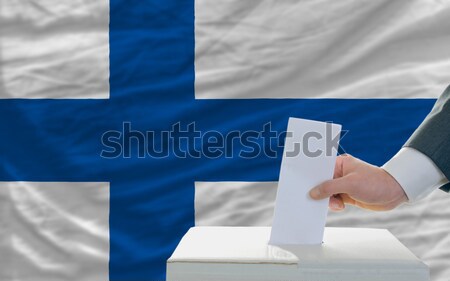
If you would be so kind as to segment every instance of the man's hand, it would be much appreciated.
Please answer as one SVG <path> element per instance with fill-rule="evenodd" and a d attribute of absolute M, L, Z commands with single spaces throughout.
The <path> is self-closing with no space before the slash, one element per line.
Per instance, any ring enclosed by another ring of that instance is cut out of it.
<path fill-rule="evenodd" d="M 317 200 L 330 197 L 329 207 L 336 212 L 345 209 L 345 204 L 349 204 L 357 206 L 361 208 L 377 211 L 383 211 L 393 209 L 402 203 L 408 200 L 406 195 L 402 188 L 392 176 L 381 168 L 371 165 L 363 161 L 349 155 L 342 155 L 337 157 L 334 174 L 334 179 L 325 182 L 317 186 L 310 191 L 310 197 Z"/>

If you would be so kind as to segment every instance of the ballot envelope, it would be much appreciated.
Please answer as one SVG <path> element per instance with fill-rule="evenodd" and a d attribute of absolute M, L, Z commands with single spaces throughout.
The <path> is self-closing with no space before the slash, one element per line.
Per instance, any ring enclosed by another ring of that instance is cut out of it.
<path fill-rule="evenodd" d="M 429 268 L 422 262 L 387 230 L 383 229 L 353 228 L 338 228 L 326 227 L 324 235 L 323 243 L 319 245 L 268 245 L 271 227 L 192 227 L 185 235 L 167 262 L 167 281 L 174 281 L 277 281 L 419 281 L 429 281 Z"/>

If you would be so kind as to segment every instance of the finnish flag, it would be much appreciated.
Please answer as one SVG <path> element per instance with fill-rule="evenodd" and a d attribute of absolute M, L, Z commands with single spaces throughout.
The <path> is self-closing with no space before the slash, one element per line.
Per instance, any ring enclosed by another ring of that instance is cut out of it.
<path fill-rule="evenodd" d="M 341 123 L 348 132 L 341 144 L 345 151 L 379 166 L 394 155 L 430 110 L 436 98 L 447 85 L 450 70 L 449 35 L 450 3 L 433 1 L 357 1 L 189 0 L 185 1 L 65 0 L 2 0 L 0 4 L 0 280 L 45 281 L 164 280 L 166 261 L 185 232 L 193 225 L 270 225 L 282 153 L 268 156 L 265 150 L 270 144 L 256 138 L 263 151 L 253 157 L 240 157 L 238 153 L 213 157 L 180 157 L 169 150 L 164 139 L 141 142 L 140 132 L 167 132 L 179 123 L 183 130 L 193 123 L 200 132 L 216 132 L 224 136 L 232 132 L 262 132 L 266 123 L 275 132 L 285 131 L 288 117 L 296 117 Z M 165 157 L 140 156 L 141 149 L 149 150 L 150 143 L 169 154 Z M 117 157 L 104 157 L 106 153 L 119 149 Z M 120 132 L 105 141 L 104 134 L 108 132 Z"/>

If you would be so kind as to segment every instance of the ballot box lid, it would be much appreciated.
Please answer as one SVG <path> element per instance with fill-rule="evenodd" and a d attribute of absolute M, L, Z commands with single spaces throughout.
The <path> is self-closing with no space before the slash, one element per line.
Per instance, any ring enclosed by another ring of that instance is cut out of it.
<path fill-rule="evenodd" d="M 328 280 L 324 276 L 341 276 L 351 280 L 348 276 L 354 276 L 363 280 L 384 280 L 379 278 L 396 278 L 390 280 L 429 280 L 429 268 L 387 230 L 383 229 L 353 228 L 326 228 L 322 245 L 269 245 L 270 227 L 193 227 L 184 236 L 174 252 L 167 262 L 168 268 L 167 276 L 169 281 L 173 277 L 184 280 L 192 280 L 188 278 L 207 278 L 211 280 L 233 280 L 235 274 L 245 272 L 247 277 L 240 280 L 271 280 L 270 274 L 276 274 L 290 278 L 299 278 L 304 275 L 311 280 Z M 376 279 L 365 279 L 361 274 L 371 274 Z M 253 270 L 255 279 L 251 279 Z M 263 274 L 269 267 L 271 270 Z M 218 273 L 220 278 L 215 278 Z"/>

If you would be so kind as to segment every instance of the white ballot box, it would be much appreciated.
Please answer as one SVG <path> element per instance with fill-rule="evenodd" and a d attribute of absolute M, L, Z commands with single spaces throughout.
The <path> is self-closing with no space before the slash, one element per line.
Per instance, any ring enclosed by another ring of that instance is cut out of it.
<path fill-rule="evenodd" d="M 294 245 L 278 246 L 268 245 L 271 227 L 193 227 L 185 235 L 167 262 L 167 281 L 174 281 L 275 281 L 424 281 L 429 280 L 429 268 L 416 257 L 388 231 L 383 229 L 341 228 L 326 228 L 322 245 Z"/>

